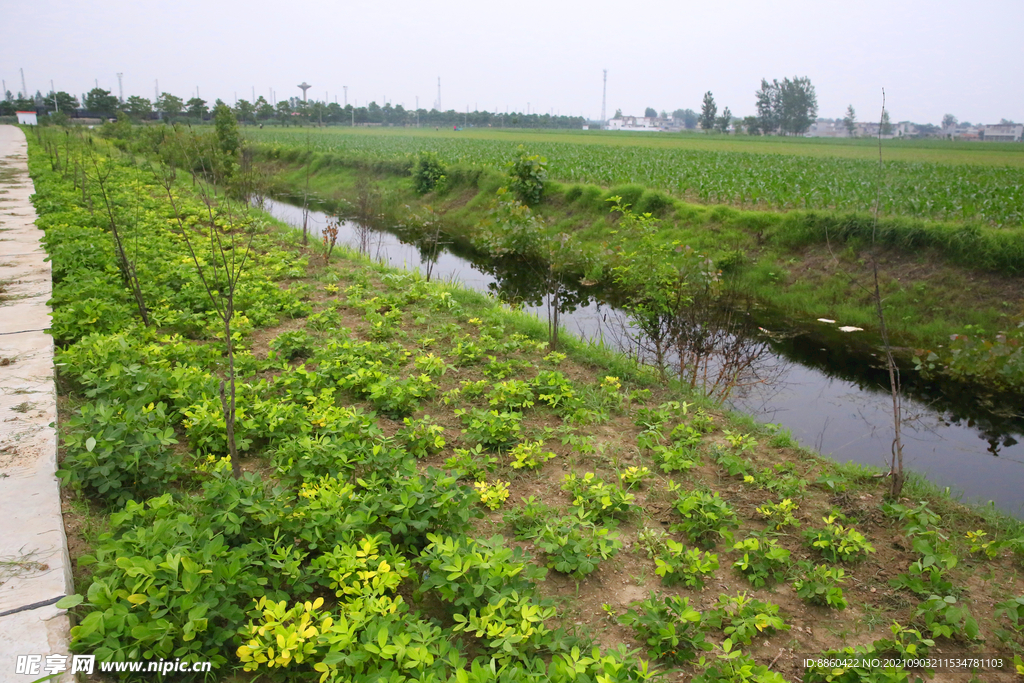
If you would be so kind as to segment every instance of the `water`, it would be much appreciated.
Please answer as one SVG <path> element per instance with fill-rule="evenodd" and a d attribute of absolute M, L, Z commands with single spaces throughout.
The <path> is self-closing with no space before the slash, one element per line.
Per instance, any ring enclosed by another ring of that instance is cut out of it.
<path fill-rule="evenodd" d="M 730 399 L 735 408 L 789 429 L 798 441 L 840 461 L 850 461 L 885 468 L 890 459 L 892 440 L 892 407 L 887 375 L 878 352 L 858 333 L 840 333 L 837 326 L 813 321 L 787 321 L 769 311 L 753 311 L 758 325 L 769 332 L 761 338 L 769 350 L 758 359 L 758 374 L 772 379 L 769 383 L 749 386 Z M 958 384 L 926 381 L 905 368 L 903 408 L 907 419 L 902 430 L 905 467 L 924 474 L 937 485 L 962 491 L 966 500 L 988 502 L 1018 517 L 1024 517 L 1024 427 L 1023 410 L 1008 410 Z M 536 276 L 529 272 L 516 272 L 522 263 L 500 262 L 442 247 L 431 272 L 432 279 L 457 281 L 468 288 L 491 293 L 519 288 L 536 293 Z M 622 347 L 625 316 L 620 310 L 586 296 L 573 311 L 561 315 L 562 328 L 578 336 Z M 370 239 L 369 254 L 396 267 L 425 271 L 425 262 L 419 248 L 386 231 L 373 231 Z M 301 229 L 302 208 L 267 199 L 265 209 L 277 218 Z M 356 224 L 344 222 L 339 229 L 339 244 L 357 245 Z M 310 210 L 308 224 L 314 240 L 326 224 L 327 214 Z M 525 304 L 523 309 L 547 320 L 545 307 Z"/>

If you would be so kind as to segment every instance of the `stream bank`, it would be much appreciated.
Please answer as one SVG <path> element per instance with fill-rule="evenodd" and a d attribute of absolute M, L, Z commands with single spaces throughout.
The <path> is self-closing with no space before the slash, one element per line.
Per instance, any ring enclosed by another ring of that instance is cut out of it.
<path fill-rule="evenodd" d="M 756 370 L 771 382 L 754 383 L 730 399 L 733 408 L 788 429 L 798 441 L 838 460 L 885 468 L 891 448 L 892 410 L 886 375 L 877 350 L 863 337 L 836 331 L 837 326 L 806 319 L 788 319 L 766 306 L 749 310 L 754 327 L 763 328 L 764 353 Z M 1021 518 L 1024 514 L 1024 420 L 1017 410 L 1001 408 L 1002 401 L 973 393 L 968 385 L 924 379 L 910 368 L 903 368 L 905 399 L 904 447 L 906 468 L 920 473 L 939 486 L 963 492 L 965 498 L 977 502 L 991 501 L 997 508 Z M 432 278 L 457 281 L 465 287 L 498 295 L 511 281 L 531 279 L 515 263 L 488 258 L 456 244 L 443 245 L 431 270 Z M 563 329 L 582 338 L 623 350 L 623 330 L 628 324 L 625 314 L 599 293 L 580 294 L 578 307 L 562 316 Z M 341 222 L 338 241 L 354 247 L 361 243 L 369 255 L 396 266 L 424 271 L 427 254 L 398 232 L 362 228 L 352 221 Z M 265 208 L 275 217 L 300 229 L 304 223 L 302 207 L 269 198 Z M 332 217 L 327 212 L 313 209 L 305 220 L 316 236 Z M 544 306 L 523 305 L 524 309 L 546 321 Z"/>

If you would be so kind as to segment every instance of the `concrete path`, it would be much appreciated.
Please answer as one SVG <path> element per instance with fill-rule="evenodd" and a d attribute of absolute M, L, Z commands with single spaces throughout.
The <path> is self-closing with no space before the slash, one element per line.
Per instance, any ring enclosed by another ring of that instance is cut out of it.
<path fill-rule="evenodd" d="M 60 493 L 56 476 L 56 395 L 53 368 L 53 340 L 46 330 L 50 324 L 51 270 L 41 243 L 42 231 L 35 227 L 36 214 L 29 198 L 35 189 L 27 173 L 27 146 L 24 133 L 13 125 L 0 125 L 0 683 L 38 680 L 46 674 L 42 665 L 35 675 L 16 674 L 18 655 L 41 655 L 44 666 L 48 655 L 68 655 L 69 620 L 65 611 L 52 606 L 59 598 L 74 592 L 61 511 Z M 59 680 L 73 680 L 69 674 Z"/>

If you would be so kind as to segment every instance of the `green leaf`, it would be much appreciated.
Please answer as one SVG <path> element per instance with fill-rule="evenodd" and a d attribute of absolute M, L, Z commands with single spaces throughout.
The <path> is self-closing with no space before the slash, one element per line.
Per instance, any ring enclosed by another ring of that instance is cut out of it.
<path fill-rule="evenodd" d="M 55 605 L 59 609 L 70 609 L 80 604 L 84 601 L 84 596 L 77 594 L 62 597 Z"/>

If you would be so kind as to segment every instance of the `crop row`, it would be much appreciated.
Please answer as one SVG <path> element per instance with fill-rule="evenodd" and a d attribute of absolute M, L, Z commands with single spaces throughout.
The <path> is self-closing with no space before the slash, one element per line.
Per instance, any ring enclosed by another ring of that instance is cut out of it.
<path fill-rule="evenodd" d="M 981 220 L 997 226 L 1016 227 L 1024 223 L 1024 168 L 886 162 L 881 170 L 877 162 L 852 159 L 584 144 L 561 142 L 530 142 L 529 152 L 547 157 L 551 179 L 569 183 L 591 183 L 609 187 L 626 183 L 636 183 L 704 203 L 726 203 L 758 208 L 870 211 L 878 198 L 883 214 L 947 220 Z M 418 152 L 435 152 L 445 163 L 503 167 L 517 155 L 517 140 L 458 139 L 417 135 L 356 135 L 330 131 L 311 134 L 298 131 L 270 130 L 250 132 L 256 141 L 272 146 L 307 149 L 361 162 L 410 162 Z"/>

